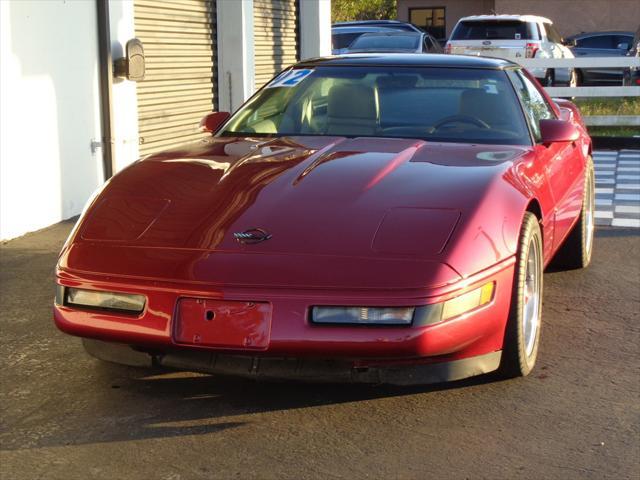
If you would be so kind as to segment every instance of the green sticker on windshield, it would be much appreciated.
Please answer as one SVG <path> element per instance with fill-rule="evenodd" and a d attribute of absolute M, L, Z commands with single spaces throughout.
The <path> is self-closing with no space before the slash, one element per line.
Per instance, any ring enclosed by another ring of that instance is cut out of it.
<path fill-rule="evenodd" d="M 293 87 L 297 85 L 308 76 L 313 73 L 313 69 L 293 69 L 283 74 L 278 77 L 272 82 L 266 86 L 266 88 L 289 87 Z"/>

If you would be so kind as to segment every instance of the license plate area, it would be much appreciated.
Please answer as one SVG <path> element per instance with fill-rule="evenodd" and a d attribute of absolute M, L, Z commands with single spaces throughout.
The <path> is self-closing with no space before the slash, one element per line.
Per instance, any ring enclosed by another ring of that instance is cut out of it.
<path fill-rule="evenodd" d="M 260 350 L 268 347 L 270 337 L 271 315 L 271 304 L 262 302 L 249 302 L 188 298 L 179 299 L 174 330 L 174 342 L 180 344 L 223 348 Z"/>

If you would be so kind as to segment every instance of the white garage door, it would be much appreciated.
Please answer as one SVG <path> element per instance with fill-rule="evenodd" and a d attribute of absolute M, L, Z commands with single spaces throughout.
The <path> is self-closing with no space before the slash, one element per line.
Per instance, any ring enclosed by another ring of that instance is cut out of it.
<path fill-rule="evenodd" d="M 137 84 L 140 155 L 151 153 L 203 137 L 197 130 L 198 123 L 205 114 L 217 109 L 216 20 L 216 0 L 134 0 L 136 36 L 143 42 L 146 59 L 146 78 Z"/>
<path fill-rule="evenodd" d="M 256 88 L 259 88 L 285 67 L 299 61 L 298 35 L 298 0 L 254 0 L 255 83 Z"/>

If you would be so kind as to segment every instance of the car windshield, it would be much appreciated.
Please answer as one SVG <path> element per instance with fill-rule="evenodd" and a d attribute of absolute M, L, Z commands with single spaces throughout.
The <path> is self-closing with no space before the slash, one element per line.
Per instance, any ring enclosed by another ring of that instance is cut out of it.
<path fill-rule="evenodd" d="M 505 72 L 500 70 L 427 67 L 320 66 L 287 70 L 263 88 L 235 114 L 219 134 L 227 136 L 263 136 L 308 135 L 363 136 L 413 138 L 447 142 L 510 144 L 515 145 L 531 144 L 530 135 L 519 103 Z"/>
<path fill-rule="evenodd" d="M 354 40 L 352 44 L 349 46 L 349 50 L 366 50 L 370 51 L 393 50 L 400 50 L 415 51 L 419 47 L 421 36 L 418 34 L 364 34 Z"/>
<path fill-rule="evenodd" d="M 532 24 L 520 21 L 463 21 L 458 24 L 451 36 L 451 40 L 471 40 L 502 39 L 517 40 L 534 39 Z"/>

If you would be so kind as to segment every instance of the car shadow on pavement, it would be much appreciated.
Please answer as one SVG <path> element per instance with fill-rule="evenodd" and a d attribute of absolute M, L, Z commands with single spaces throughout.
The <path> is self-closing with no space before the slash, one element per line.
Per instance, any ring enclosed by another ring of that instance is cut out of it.
<path fill-rule="evenodd" d="M 48 418 L 55 417 L 55 424 L 40 425 L 29 419 L 10 427 L 12 435 L 1 442 L 0 450 L 34 449 L 199 435 L 214 435 L 223 431 L 263 423 L 267 420 L 263 413 L 322 407 L 352 402 L 363 402 L 390 397 L 426 394 L 453 389 L 467 388 L 498 381 L 498 376 L 490 374 L 456 382 L 421 386 L 401 387 L 378 385 L 310 383 L 287 381 L 275 382 L 183 372 L 127 367 L 88 359 L 80 363 L 84 372 L 75 372 L 74 379 L 84 374 L 83 386 L 87 389 L 81 399 L 69 397 L 70 403 L 62 407 L 56 400 L 45 404 L 39 414 Z M 56 415 L 52 415 L 51 409 L 61 411 Z"/>

